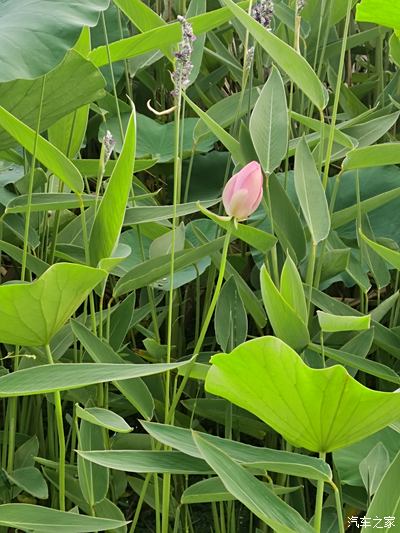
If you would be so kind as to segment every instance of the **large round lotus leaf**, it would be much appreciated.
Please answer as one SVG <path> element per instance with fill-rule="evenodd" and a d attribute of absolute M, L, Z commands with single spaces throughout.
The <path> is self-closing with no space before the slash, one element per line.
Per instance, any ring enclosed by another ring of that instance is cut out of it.
<path fill-rule="evenodd" d="M 60 329 L 96 286 L 106 277 L 107 273 L 103 270 L 75 264 L 59 263 L 52 266 L 38 279 L 31 283 L 16 283 L 1 285 L 0 290 L 0 343 L 33 346 L 38 346 L 48 344 L 55 333 Z"/>
<path fill-rule="evenodd" d="M 0 82 L 8 81 L 16 79 L 31 79 L 39 77 L 53 69 L 60 62 L 67 52 L 76 42 L 83 27 L 87 26 L 91 27 L 96 25 L 101 12 L 108 7 L 109 0 L 0 0 Z"/>
<path fill-rule="evenodd" d="M 379 392 L 366 388 L 349 375 L 345 368 L 339 365 L 323 369 L 313 369 L 307 366 L 293 349 L 277 338 L 268 336 L 249 341 L 239 346 L 229 354 L 219 354 L 212 357 L 212 366 L 207 376 L 205 385 L 208 392 L 220 396 L 253 413 L 277 431 L 288 441 L 296 447 L 303 447 L 315 452 L 328 452 L 354 443 L 383 428 L 400 418 L 400 394 L 395 392 Z"/>

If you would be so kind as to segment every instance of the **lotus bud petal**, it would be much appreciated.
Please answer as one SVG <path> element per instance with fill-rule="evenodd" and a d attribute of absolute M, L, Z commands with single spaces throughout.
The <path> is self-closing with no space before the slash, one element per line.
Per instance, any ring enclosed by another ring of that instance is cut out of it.
<path fill-rule="evenodd" d="M 222 196 L 223 203 L 226 213 L 240 221 L 248 218 L 258 207 L 263 196 L 263 177 L 261 168 L 258 162 L 254 161 L 245 166 L 242 170 L 232 176 L 225 186 Z"/>

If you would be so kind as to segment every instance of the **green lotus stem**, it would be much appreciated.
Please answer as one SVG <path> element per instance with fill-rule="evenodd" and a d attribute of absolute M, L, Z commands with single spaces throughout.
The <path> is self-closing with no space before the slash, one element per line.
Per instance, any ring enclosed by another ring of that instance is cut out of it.
<path fill-rule="evenodd" d="M 345 57 L 348 34 L 352 4 L 352 0 L 348 0 L 346 17 L 339 63 L 334 101 L 332 113 L 328 144 L 325 161 L 324 173 L 322 182 L 325 189 L 326 189 L 328 181 L 328 175 L 330 163 L 330 160 L 332 153 L 334 141 L 334 136 L 337 117 L 342 79 L 343 74 Z"/>
<path fill-rule="evenodd" d="M 55 412 L 57 429 L 59 446 L 59 507 L 61 511 L 65 511 L 65 456 L 66 452 L 63 419 L 63 415 L 61 399 L 61 395 L 59 391 L 54 392 L 55 408 Z M 49 364 L 54 364 L 50 346 L 45 344 L 45 350 Z"/>
<path fill-rule="evenodd" d="M 335 503 L 337 514 L 339 533 L 345 533 L 344 523 L 343 518 L 342 506 L 341 499 L 338 487 L 332 482 L 331 485 L 334 492 L 335 499 Z"/>
<path fill-rule="evenodd" d="M 45 75 L 42 81 L 41 92 L 38 115 L 36 133 L 34 143 L 32 158 L 30 169 L 29 178 L 28 191 L 27 208 L 24 231 L 23 253 L 21 269 L 21 281 L 25 281 L 25 276 L 27 256 L 28 246 L 31 211 L 33 187 L 36 158 L 37 146 L 40 131 L 40 127 L 43 104 L 46 79 Z"/>
<path fill-rule="evenodd" d="M 166 420 L 166 424 L 171 423 L 174 412 L 179 402 L 184 389 L 189 378 L 190 372 L 201 349 L 203 343 L 210 323 L 218 300 L 224 278 L 226 268 L 228 251 L 231 235 L 231 229 L 229 228 L 226 233 L 222 253 L 219 274 L 213 296 L 205 318 L 203 322 L 201 330 L 193 352 L 194 357 L 191 363 L 186 366 L 184 375 L 181 383 L 173 398 Z"/>
<path fill-rule="evenodd" d="M 321 528 L 322 512 L 323 503 L 324 487 L 324 479 L 319 479 L 317 483 L 317 488 L 315 508 L 314 521 L 314 528 L 317 533 L 320 533 Z M 320 452 L 319 456 L 324 462 L 326 457 L 326 452 Z"/>

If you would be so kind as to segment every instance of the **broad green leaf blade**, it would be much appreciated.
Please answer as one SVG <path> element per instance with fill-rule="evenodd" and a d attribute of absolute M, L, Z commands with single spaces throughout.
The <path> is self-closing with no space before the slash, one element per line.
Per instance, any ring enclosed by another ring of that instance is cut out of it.
<path fill-rule="evenodd" d="M 288 112 L 284 85 L 280 74 L 277 68 L 274 66 L 264 86 L 256 103 L 250 119 L 250 134 L 261 165 L 264 171 L 269 174 L 277 168 L 286 155 L 288 142 Z"/>
<path fill-rule="evenodd" d="M 390 464 L 389 454 L 388 451 L 382 442 L 379 442 L 360 463 L 359 468 L 361 477 L 368 494 L 373 495 L 376 491 L 377 488 Z"/>
<path fill-rule="evenodd" d="M 260 273 L 262 297 L 267 314 L 273 328 L 275 335 L 297 350 L 303 350 L 308 344 L 310 339 L 307 326 L 300 315 L 296 311 L 283 297 L 273 282 L 264 264 Z"/>
<path fill-rule="evenodd" d="M 59 390 L 65 390 L 83 387 L 90 385 L 153 375 L 175 369 L 188 364 L 188 360 L 180 363 L 162 364 L 117 364 L 97 363 L 63 364 L 58 363 L 50 365 L 44 365 L 16 371 L 0 377 L 0 397 L 24 396 L 35 394 L 42 394 Z"/>
<path fill-rule="evenodd" d="M 96 26 L 100 13 L 108 7 L 109 0 L 80 0 L 72 2 L 68 0 L 55 0 L 51 2 L 51 9 L 47 0 L 20 0 L 16 2 L 2 2 L 2 8 L 0 16 L 0 62 L 2 66 L 0 77 L 0 81 L 6 81 L 18 79 L 33 79 L 41 76 L 54 68 L 77 41 L 83 26 Z"/>
<path fill-rule="evenodd" d="M 46 533 L 54 533 L 55 530 L 59 533 L 78 533 L 93 532 L 101 530 L 112 530 L 124 526 L 127 522 L 117 520 L 80 515 L 75 513 L 64 512 L 37 505 L 23 504 L 6 504 L 0 505 L 0 525 L 7 527 Z"/>
<path fill-rule="evenodd" d="M 309 348 L 314 351 L 322 355 L 340 363 L 346 367 L 349 367 L 349 374 L 354 377 L 358 370 L 395 384 L 400 386 L 400 378 L 396 372 L 391 368 L 383 364 L 352 353 L 347 352 L 344 348 L 337 350 L 328 346 L 323 346 L 310 343 Z M 352 373 L 351 369 L 356 369 Z"/>
<path fill-rule="evenodd" d="M 311 234 L 314 245 L 322 241 L 328 236 L 330 228 L 330 216 L 325 192 L 314 159 L 304 138 L 302 138 L 296 149 L 294 176 L 294 182 L 297 196 L 299 200 L 301 208 Z"/>
<path fill-rule="evenodd" d="M 103 96 L 105 81 L 99 70 L 91 63 L 74 50 L 70 50 L 67 54 L 62 63 L 46 75 L 40 124 L 40 131 L 45 131 L 48 127 L 53 125 L 63 117 L 83 106 Z M 43 78 L 31 80 L 16 80 L 0 84 L 0 105 L 13 115 L 35 130 L 37 126 L 42 88 Z M 69 133 L 64 129 L 59 134 L 60 139 L 59 144 L 54 142 L 54 136 L 49 134 L 49 141 L 67 155 L 67 151 L 61 147 L 69 145 Z M 5 130 L 0 130 L 0 148 L 4 149 L 16 145 L 15 141 Z"/>
<path fill-rule="evenodd" d="M 72 321 L 72 330 L 76 336 L 85 348 L 95 363 L 104 363 L 121 364 L 125 362 L 111 347 L 101 340 L 83 325 L 76 321 Z M 115 381 L 114 384 L 132 405 L 147 419 L 152 419 L 154 408 L 154 401 L 152 395 L 144 381 L 139 377 L 132 380 Z"/>
<path fill-rule="evenodd" d="M 271 213 L 274 223 L 274 228 L 277 235 L 282 246 L 285 250 L 289 250 L 290 254 L 299 262 L 306 256 L 306 243 L 304 231 L 298 213 L 288 195 L 276 176 L 273 173 L 268 179 L 268 185 L 270 193 L 271 203 L 270 207 Z"/>
<path fill-rule="evenodd" d="M 361 316 L 350 316 L 336 315 L 317 310 L 318 320 L 322 331 L 327 332 L 350 331 L 362 331 L 370 328 L 371 319 L 371 315 Z"/>
<path fill-rule="evenodd" d="M 14 198 L 7 204 L 6 213 L 25 213 L 30 208 L 31 212 L 35 212 L 52 210 L 79 209 L 81 205 L 88 206 L 95 204 L 95 197 L 86 193 L 80 197 L 72 193 L 58 193 L 33 193 L 29 198 L 29 195 L 21 195 Z"/>
<path fill-rule="evenodd" d="M 327 92 L 322 83 L 307 61 L 290 46 L 280 39 L 257 22 L 241 8 L 231 0 L 223 0 L 223 2 L 252 35 L 256 40 L 267 52 L 275 63 L 286 72 L 290 79 L 303 91 L 319 110 L 324 109 L 327 103 L 328 97 Z"/>
<path fill-rule="evenodd" d="M 355 204 L 349 207 L 340 210 L 333 213 L 331 221 L 332 221 L 332 229 L 337 229 L 357 218 L 359 211 L 364 214 L 379 208 L 400 197 L 400 187 L 398 187 L 393 189 L 371 197 L 361 201 L 359 205 Z"/>
<path fill-rule="evenodd" d="M 378 392 L 365 387 L 353 379 L 342 366 L 337 365 L 323 369 L 313 369 L 307 366 L 291 348 L 275 337 L 263 337 L 242 344 L 230 354 L 220 354 L 212 357 L 213 365 L 206 378 L 205 386 L 207 391 L 225 398 L 258 416 L 296 447 L 303 447 L 316 452 L 328 452 L 348 445 L 364 438 L 400 418 L 400 394 L 395 392 Z"/>
<path fill-rule="evenodd" d="M 387 247 L 377 243 L 373 241 L 360 232 L 360 236 L 365 243 L 382 258 L 389 263 L 398 270 L 400 270 L 400 252 L 391 249 Z"/>
<path fill-rule="evenodd" d="M 322 479 L 328 483 L 332 478 L 332 473 L 327 463 L 317 458 L 293 452 L 289 452 L 262 447 L 257 447 L 237 441 L 226 439 L 208 434 L 202 436 L 223 451 L 236 461 L 245 465 L 254 466 L 270 471 L 294 475 L 311 479 Z M 193 440 L 193 434 L 191 430 L 152 422 L 140 422 L 149 434 L 164 445 L 169 446 L 193 457 L 202 457 Z"/>
<path fill-rule="evenodd" d="M 385 143 L 376 145 L 357 148 L 349 152 L 348 153 L 342 164 L 343 170 L 348 170 L 396 164 L 400 164 L 400 143 Z"/>
<path fill-rule="evenodd" d="M 206 209 L 198 202 L 198 207 L 200 211 L 226 231 L 230 229 L 232 235 L 240 239 L 256 249 L 264 253 L 268 252 L 276 243 L 277 241 L 276 237 L 258 228 L 242 223 L 233 224 L 231 220 L 226 220 L 227 217 L 221 217 L 207 209 Z"/>
<path fill-rule="evenodd" d="M 108 451 L 78 451 L 80 456 L 99 465 L 109 468 L 126 472 L 145 473 L 151 472 L 160 473 L 183 474 L 207 474 L 211 473 L 210 467 L 201 459 L 190 457 L 180 452 L 170 451 L 115 450 Z"/>
<path fill-rule="evenodd" d="M 132 429 L 125 421 L 122 417 L 110 410 L 98 407 L 90 407 L 84 409 L 78 405 L 76 405 L 76 415 L 80 418 L 90 423 L 110 430 L 115 432 L 128 433 L 132 431 Z"/>
<path fill-rule="evenodd" d="M 391 28 L 400 29 L 400 16 L 397 4 L 391 0 L 363 0 L 357 5 L 356 20 L 363 22 L 370 22 Z"/>
<path fill-rule="evenodd" d="M 111 256 L 113 251 L 117 245 L 125 214 L 125 210 L 132 184 L 135 156 L 136 134 L 136 126 L 135 111 L 133 110 L 127 128 L 123 147 L 116 165 L 110 178 L 109 182 L 95 217 L 90 236 L 89 243 L 89 251 L 91 264 L 95 266 L 103 259 Z"/>
<path fill-rule="evenodd" d="M 311 299 L 313 303 L 319 308 L 326 312 L 344 316 L 348 315 L 361 316 L 363 315 L 357 310 L 318 290 L 313 287 Z M 400 336 L 393 330 L 391 330 L 378 322 L 374 320 L 372 313 L 372 325 L 374 328 L 374 343 L 395 357 L 399 359 L 399 352 L 398 348 L 400 340 Z"/>
<path fill-rule="evenodd" d="M 275 530 L 284 533 L 312 533 L 313 528 L 302 518 L 300 514 L 278 497 L 258 479 L 234 461 L 225 453 L 202 437 L 200 433 L 194 432 L 193 437 L 195 443 L 203 457 L 220 478 L 226 489 L 265 523 Z"/>
<path fill-rule="evenodd" d="M 181 26 L 179 22 L 175 22 L 143 33 L 135 36 L 110 43 L 109 50 L 112 62 L 137 56 L 152 51 L 165 48 L 177 44 L 182 38 Z M 194 34 L 199 35 L 218 27 L 232 18 L 230 11 L 226 8 L 222 8 L 188 19 L 192 25 Z M 92 51 L 88 58 L 97 66 L 101 66 L 109 64 L 107 46 L 100 46 Z M 248 5 L 248 0 L 238 3 L 246 9 Z"/>
<path fill-rule="evenodd" d="M 0 286 L 0 341 L 4 343 L 32 346 L 36 346 L 48 344 L 52 338 L 61 328 L 86 298 L 94 287 L 104 279 L 106 275 L 105 271 L 81 265 L 59 263 L 50 267 L 42 276 L 32 283 L 16 283 Z"/>
<path fill-rule="evenodd" d="M 37 141 L 36 156 L 38 160 L 50 170 L 74 192 L 79 193 L 83 191 L 83 180 L 81 174 L 74 165 L 63 153 L 50 143 L 43 137 L 39 135 Z M 36 132 L 11 114 L 7 110 L 0 106 L 0 126 L 4 128 L 11 136 L 29 152 L 33 153 L 35 144 Z"/>
<path fill-rule="evenodd" d="M 108 469 L 102 466 L 94 464 L 84 459 L 78 455 L 77 462 L 79 484 L 83 495 L 90 508 L 93 508 L 95 504 L 103 500 L 107 494 L 109 486 L 109 473 Z M 105 434 L 102 428 L 82 419 L 77 435 L 79 444 L 79 449 L 91 450 L 104 449 L 105 445 Z"/>
<path fill-rule="evenodd" d="M 221 480 L 217 477 L 212 477 L 195 483 L 187 488 L 183 493 L 181 499 L 181 504 L 189 504 L 204 503 L 226 501 L 232 501 L 236 499 L 230 492 L 228 492 Z M 295 487 L 283 487 L 275 485 L 269 487 L 276 495 L 286 494 L 299 489 Z M 264 483 L 268 487 L 268 483 Z"/>
<path fill-rule="evenodd" d="M 136 27 L 142 32 L 165 25 L 167 24 L 158 14 L 141 0 L 115 0 L 115 4 L 121 9 Z"/>
<path fill-rule="evenodd" d="M 152 222 L 172 219 L 173 217 L 174 210 L 173 206 L 165 205 L 160 206 L 138 206 L 127 209 L 125 214 L 124 225 L 134 225 L 147 222 Z M 179 217 L 198 212 L 200 209 L 198 202 L 190 202 L 177 205 L 176 214 Z M 219 198 L 207 201 L 203 201 L 201 206 L 208 207 L 213 206 L 219 202 Z"/>
<path fill-rule="evenodd" d="M 321 121 L 313 118 L 302 115 L 292 110 L 290 113 L 291 118 L 313 130 L 319 133 L 321 138 L 321 131 L 326 140 L 328 139 L 331 131 L 331 126 L 326 123 L 321 123 Z M 350 137 L 337 128 L 334 128 L 334 141 L 339 144 L 350 149 L 355 148 L 355 140 Z M 295 139 L 299 142 L 301 139 Z"/>
<path fill-rule="evenodd" d="M 281 273 L 280 288 L 281 297 L 296 311 L 299 318 L 306 324 L 308 319 L 308 315 L 306 302 L 302 280 L 294 262 L 288 254 Z"/>
<path fill-rule="evenodd" d="M 372 520 L 377 517 L 394 517 L 395 521 L 391 520 L 392 524 L 395 523 L 395 532 L 398 527 L 398 520 L 400 505 L 400 501 L 398 489 L 398 481 L 400 474 L 400 452 L 399 452 L 389 467 L 379 485 L 372 501 L 367 511 L 366 516 Z M 385 533 L 390 533 L 393 525 L 385 527 L 385 519 L 377 525 L 382 526 L 381 531 Z M 366 533 L 370 529 L 366 527 L 363 527 L 362 532 Z"/>
<path fill-rule="evenodd" d="M 215 312 L 215 316 L 214 320 L 216 339 L 218 343 L 224 351 L 230 351 L 237 346 L 246 340 L 248 323 L 245 309 L 234 279 L 232 276 L 223 286 L 219 296 Z"/>
<path fill-rule="evenodd" d="M 27 467 L 19 468 L 13 471 L 12 474 L 7 474 L 8 479 L 14 484 L 29 494 L 30 494 L 36 498 L 43 499 L 48 499 L 48 488 L 45 480 L 40 470 L 32 466 Z"/>

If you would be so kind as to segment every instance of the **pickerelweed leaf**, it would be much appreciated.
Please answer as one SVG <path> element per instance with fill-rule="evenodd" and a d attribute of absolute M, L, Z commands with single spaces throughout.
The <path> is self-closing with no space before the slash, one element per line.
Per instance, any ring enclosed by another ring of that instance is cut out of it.
<path fill-rule="evenodd" d="M 284 296 L 276 287 L 264 264 L 260 273 L 261 290 L 263 302 L 273 329 L 275 334 L 293 348 L 297 350 L 303 350 L 309 342 L 310 338 L 307 326 L 300 311 L 291 306 L 289 302 L 285 300 Z"/>
<path fill-rule="evenodd" d="M 269 174 L 277 168 L 286 155 L 288 140 L 288 112 L 284 85 L 280 73 L 274 66 L 263 88 L 253 110 L 250 121 L 250 134 L 261 165 L 264 171 Z"/>
<path fill-rule="evenodd" d="M 64 512 L 36 505 L 17 503 L 19 504 L 6 504 L 0 505 L 0 525 L 7 527 L 33 531 L 33 532 L 54 533 L 54 531 L 61 533 L 78 533 L 93 532 L 101 530 L 113 530 L 126 524 L 125 521 L 81 515 L 69 512 Z"/>
<path fill-rule="evenodd" d="M 400 473 L 400 451 L 394 459 L 379 484 L 373 499 L 369 507 L 365 516 L 371 520 L 377 517 L 394 517 L 395 520 L 387 520 L 386 524 L 391 522 L 392 524 L 397 520 L 400 504 L 398 489 L 398 480 Z M 378 525 L 382 526 L 382 531 L 389 533 L 393 525 L 385 525 L 385 521 L 381 521 Z M 362 532 L 366 533 L 368 531 L 366 527 L 363 527 Z M 397 529 L 397 524 L 395 524 L 395 529 Z"/>
<path fill-rule="evenodd" d="M 103 500 L 107 494 L 109 486 L 109 472 L 107 468 L 84 460 L 81 456 L 78 456 L 77 461 L 78 479 L 82 494 L 88 505 L 93 508 L 95 504 Z M 105 446 L 105 433 L 102 428 L 83 419 L 80 423 L 77 435 L 79 445 L 79 449 L 103 449 Z"/>
<path fill-rule="evenodd" d="M 342 167 L 345 170 L 364 168 L 396 164 L 400 164 L 400 143 L 385 143 L 376 145 L 357 148 L 349 152 L 343 162 Z"/>
<path fill-rule="evenodd" d="M 371 320 L 371 315 L 361 316 L 350 316 L 336 315 L 317 310 L 318 320 L 322 331 L 327 332 L 350 331 L 360 331 L 369 329 Z"/>
<path fill-rule="evenodd" d="M 105 271 L 81 265 L 59 263 L 52 266 L 39 278 L 31 283 L 14 283 L 0 286 L 0 341 L 4 343 L 32 346 L 46 345 L 61 328 L 86 298 L 94 287 L 104 279 L 106 275 Z"/>
<path fill-rule="evenodd" d="M 16 371 L 0 377 L 0 397 L 22 396 L 52 392 L 59 390 L 65 390 L 83 387 L 93 384 L 109 382 L 154 375 L 160 373 L 173 370 L 182 366 L 187 365 L 189 361 L 176 363 L 134 364 L 92 363 L 77 363 L 65 364 L 59 363 L 34 367 Z"/>
<path fill-rule="evenodd" d="M 188 487 L 183 493 L 181 499 L 181 504 L 191 504 L 211 502 L 229 501 L 236 500 L 236 499 L 225 487 L 219 477 L 212 477 L 200 481 Z M 287 494 L 297 490 L 301 487 L 284 487 L 275 485 L 267 487 L 277 495 Z"/>
<path fill-rule="evenodd" d="M 92 424 L 109 429 L 115 432 L 128 433 L 133 430 L 125 421 L 122 417 L 110 410 L 98 407 L 88 407 L 84 409 L 78 405 L 76 405 L 76 413 L 78 417 Z"/>
<path fill-rule="evenodd" d="M 203 458 L 218 475 L 227 490 L 264 522 L 277 531 L 284 533 L 311 533 L 314 529 L 302 518 L 300 514 L 277 496 L 268 487 L 238 464 L 216 446 L 205 439 L 201 433 L 193 432 L 193 439 Z"/>
<path fill-rule="evenodd" d="M 280 433 L 291 443 L 297 447 L 303 447 L 316 452 L 328 452 L 348 445 L 364 438 L 400 418 L 400 394 L 396 392 L 379 392 L 366 388 L 352 378 L 342 366 L 337 365 L 323 369 L 312 369 L 305 364 L 296 352 L 279 339 L 272 337 L 262 337 L 246 342 L 238 347 L 230 354 L 219 354 L 212 357 L 213 364 L 206 378 L 205 387 L 208 392 L 221 396 L 255 414 Z"/>
<path fill-rule="evenodd" d="M 328 236 L 330 228 L 330 216 L 325 192 L 322 184 L 320 175 L 316 167 L 314 159 L 304 138 L 302 138 L 297 147 L 295 159 L 294 178 L 295 189 L 298 197 L 303 214 L 311 234 L 314 244 L 318 244 Z"/>
<path fill-rule="evenodd" d="M 322 479 L 328 483 L 332 478 L 332 473 L 327 463 L 317 458 L 296 453 L 262 447 L 258 447 L 204 433 L 203 437 L 230 456 L 235 461 L 245 465 L 257 467 L 273 472 L 295 475 L 311 479 Z M 153 422 L 141 421 L 142 425 L 149 434 L 164 445 L 169 446 L 191 456 L 202 457 L 193 440 L 193 432 L 188 429 Z"/>
<path fill-rule="evenodd" d="M 127 472 L 146 473 L 150 472 L 178 474 L 208 474 L 212 472 L 211 468 L 201 459 L 190 457 L 180 452 L 170 451 L 116 450 L 109 450 L 105 451 L 78 451 L 79 455 L 84 458 L 97 464 L 110 468 Z"/>
<path fill-rule="evenodd" d="M 124 359 L 111 348 L 106 342 L 101 340 L 82 324 L 75 320 L 71 322 L 72 330 L 78 339 L 82 344 L 95 363 L 127 364 Z M 114 384 L 130 403 L 148 420 L 152 417 L 154 409 L 154 400 L 147 386 L 139 376 L 132 380 L 128 380 L 114 381 Z"/>
<path fill-rule="evenodd" d="M 125 214 L 125 210 L 130 190 L 131 191 L 135 157 L 136 135 L 136 127 L 135 112 L 133 109 L 127 128 L 123 147 L 111 176 L 106 190 L 96 213 L 89 240 L 89 251 L 91 263 L 94 267 L 103 259 L 108 258 L 112 255 L 113 251 L 117 245 Z"/>

